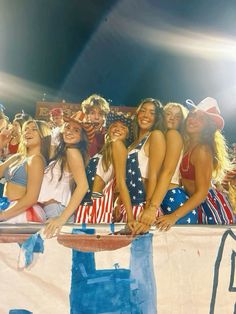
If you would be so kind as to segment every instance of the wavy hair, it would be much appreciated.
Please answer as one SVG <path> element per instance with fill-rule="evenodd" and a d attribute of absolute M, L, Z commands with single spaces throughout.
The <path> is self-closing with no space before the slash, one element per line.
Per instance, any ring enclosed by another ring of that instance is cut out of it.
<path fill-rule="evenodd" d="M 228 149 L 225 137 L 223 135 L 219 129 L 217 129 L 216 125 L 212 119 L 205 113 L 205 126 L 202 131 L 200 135 L 199 144 L 205 144 L 209 146 L 211 150 L 213 158 L 213 177 L 215 181 L 221 183 L 227 172 L 228 171 L 232 170 L 232 164 L 229 157 Z M 190 139 L 185 131 L 184 139 L 187 147 L 189 145 Z M 185 123 L 185 130 L 186 128 L 186 121 Z"/>
<path fill-rule="evenodd" d="M 57 162 L 59 162 L 60 166 L 60 172 L 59 182 L 62 178 L 66 163 L 66 150 L 69 149 L 78 149 L 80 152 L 82 156 L 84 163 L 84 165 L 86 165 L 88 161 L 88 139 L 86 131 L 82 128 L 80 130 L 80 139 L 77 143 L 69 145 L 64 142 L 63 135 L 64 134 L 60 133 L 60 142 L 55 151 L 54 156 L 50 159 L 49 163 L 53 162 L 49 167 L 52 172 L 52 168 L 53 169 Z"/>
<path fill-rule="evenodd" d="M 155 130 L 159 130 L 163 132 L 167 131 L 166 130 L 164 119 L 164 113 L 163 106 L 159 100 L 152 98 L 147 98 L 143 100 L 142 100 L 137 109 L 135 115 L 134 113 L 133 125 L 134 139 L 137 139 L 139 135 L 139 128 L 137 116 L 139 112 L 143 105 L 147 103 L 151 103 L 154 105 L 155 109 L 155 120 L 153 125 L 150 130 L 151 131 Z"/>
<path fill-rule="evenodd" d="M 49 160 L 50 151 L 51 139 L 51 130 L 46 122 L 41 120 L 32 120 L 34 119 L 24 122 L 22 129 L 22 135 L 26 128 L 30 123 L 34 123 L 35 127 L 36 126 L 41 139 L 41 153 L 45 160 L 47 164 Z M 26 157 L 27 155 L 27 148 L 24 143 L 22 136 L 20 141 L 19 148 L 18 152 L 23 156 L 21 157 Z"/>

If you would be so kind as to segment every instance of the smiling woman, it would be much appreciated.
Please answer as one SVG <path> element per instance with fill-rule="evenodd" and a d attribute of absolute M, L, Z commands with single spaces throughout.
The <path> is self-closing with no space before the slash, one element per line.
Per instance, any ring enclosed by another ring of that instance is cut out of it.
<path fill-rule="evenodd" d="M 45 217 L 44 212 L 40 206 L 36 205 L 43 177 L 44 168 L 49 157 L 50 143 L 50 129 L 44 121 L 32 120 L 24 123 L 22 133 L 22 138 L 20 144 L 19 153 L 9 158 L 7 161 L 0 165 L 0 176 L 5 177 L 6 181 L 4 192 L 5 211 L 0 211 L 0 221 L 6 221 L 9 223 L 21 223 L 30 221 L 39 222 L 45 222 Z"/>
<path fill-rule="evenodd" d="M 61 227 L 73 216 L 74 212 L 79 205 L 88 189 L 88 185 L 85 170 L 85 165 L 87 161 L 88 132 L 87 125 L 82 123 L 79 118 L 79 114 L 74 114 L 72 117 L 68 118 L 62 130 L 59 145 L 45 172 L 40 193 L 38 200 L 42 205 L 46 215 L 46 219 L 51 219 L 45 229 L 45 234 L 48 238 L 60 231 Z"/>

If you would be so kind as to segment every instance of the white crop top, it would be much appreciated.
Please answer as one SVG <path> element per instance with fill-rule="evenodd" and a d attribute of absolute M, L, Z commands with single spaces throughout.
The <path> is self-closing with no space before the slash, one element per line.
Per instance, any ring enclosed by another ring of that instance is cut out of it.
<path fill-rule="evenodd" d="M 71 173 L 64 170 L 61 180 L 59 182 L 60 174 L 61 176 L 60 164 L 57 160 L 57 162 L 53 161 L 49 165 L 45 170 L 38 201 L 39 202 L 43 203 L 53 199 L 65 206 L 67 206 L 71 197 L 71 185 L 72 175 Z M 52 165 L 55 164 L 55 166 Z"/>
<path fill-rule="evenodd" d="M 105 172 L 102 165 L 102 157 L 100 154 L 100 158 L 98 162 L 96 174 L 97 175 L 102 178 L 102 179 L 105 183 L 106 184 L 113 178 L 114 174 L 113 167 L 111 163 L 107 171 Z"/>
<path fill-rule="evenodd" d="M 170 183 L 179 185 L 180 183 L 180 164 L 182 160 L 183 154 L 183 150 L 182 150 L 178 163 L 175 170 L 174 175 L 173 175 Z"/>

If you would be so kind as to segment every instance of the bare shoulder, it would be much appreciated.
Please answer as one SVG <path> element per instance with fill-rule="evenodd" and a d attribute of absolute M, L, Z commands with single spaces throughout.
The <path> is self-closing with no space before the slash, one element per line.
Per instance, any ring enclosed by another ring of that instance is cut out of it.
<path fill-rule="evenodd" d="M 174 130 L 168 130 L 165 137 L 166 137 L 166 139 L 167 143 L 176 144 L 181 144 L 182 146 L 183 142 L 183 139 L 180 133 L 178 132 L 180 131 Z"/>
<path fill-rule="evenodd" d="M 123 141 L 119 140 L 115 140 L 117 141 L 112 142 L 112 151 L 113 157 L 116 156 L 121 156 L 125 155 L 126 156 L 128 152 L 128 150 Z"/>
<path fill-rule="evenodd" d="M 34 164 L 44 164 L 45 162 L 44 157 L 42 155 L 36 154 L 37 155 L 33 155 L 27 158 L 27 162 L 29 165 Z"/>
<path fill-rule="evenodd" d="M 182 137 L 179 131 L 178 130 L 170 129 L 172 130 L 168 130 L 166 133 L 166 138 L 171 138 L 175 139 L 179 138 L 177 139 L 182 139 Z"/>
<path fill-rule="evenodd" d="M 66 151 L 66 156 L 69 157 L 73 157 L 71 158 L 75 157 L 82 156 L 82 155 L 79 149 L 77 148 L 68 148 Z"/>
<path fill-rule="evenodd" d="M 151 137 L 149 137 L 151 141 L 159 138 L 164 138 L 164 135 L 162 131 L 158 130 L 153 130 L 152 132 L 151 130 L 150 136 Z"/>
<path fill-rule="evenodd" d="M 198 144 L 194 149 L 192 153 L 192 156 L 193 160 L 201 162 L 203 162 L 207 160 L 212 159 L 212 152 L 210 146 L 206 144 Z"/>

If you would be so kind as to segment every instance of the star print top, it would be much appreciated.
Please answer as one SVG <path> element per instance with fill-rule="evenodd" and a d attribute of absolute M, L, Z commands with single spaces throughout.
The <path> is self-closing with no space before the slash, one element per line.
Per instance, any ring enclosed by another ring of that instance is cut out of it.
<path fill-rule="evenodd" d="M 145 202 L 146 197 L 145 192 L 144 186 L 142 178 L 141 169 L 142 168 L 144 173 L 144 167 L 141 166 L 139 162 L 144 160 L 147 169 L 148 164 L 148 160 L 138 158 L 138 155 L 143 148 L 150 134 L 149 132 L 142 140 L 134 149 L 129 152 L 127 160 L 126 171 L 126 182 L 129 192 L 131 200 L 132 205 L 140 205 Z"/>
<path fill-rule="evenodd" d="M 113 168 L 112 163 L 109 167 L 107 172 L 105 172 L 102 166 L 102 156 L 101 154 L 97 154 L 92 158 L 90 159 L 88 164 L 86 168 L 86 174 L 88 182 L 89 188 L 82 202 L 82 204 L 88 203 L 92 203 L 92 198 L 91 200 L 93 186 L 94 180 L 96 175 L 99 175 L 105 183 L 106 184 L 112 179 L 114 174 L 113 172 Z"/>

